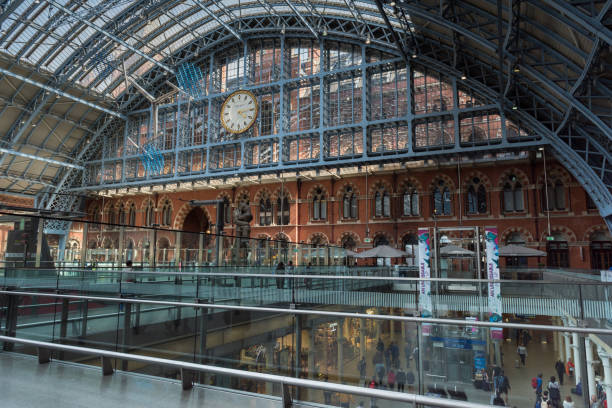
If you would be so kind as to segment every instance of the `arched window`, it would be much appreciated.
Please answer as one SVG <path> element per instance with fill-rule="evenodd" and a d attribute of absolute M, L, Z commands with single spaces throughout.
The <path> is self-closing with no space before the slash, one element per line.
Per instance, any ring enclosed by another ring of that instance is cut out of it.
<path fill-rule="evenodd" d="M 326 220 L 327 216 L 327 203 L 325 195 L 321 189 L 317 189 L 314 194 L 313 198 L 312 207 L 312 220 Z"/>
<path fill-rule="evenodd" d="M 343 196 L 343 218 L 350 219 L 357 219 L 358 215 L 358 205 L 357 196 L 353 190 L 350 186 L 345 188 L 345 192 Z"/>
<path fill-rule="evenodd" d="M 151 226 L 153 225 L 155 220 L 153 203 L 149 200 L 145 209 L 145 225 L 147 226 Z"/>
<path fill-rule="evenodd" d="M 130 206 L 128 216 L 128 224 L 131 226 L 135 226 L 136 220 L 136 208 L 134 203 L 133 202 Z"/>
<path fill-rule="evenodd" d="M 171 204 L 169 200 L 166 200 L 163 205 L 162 210 L 162 216 L 161 225 L 166 226 L 170 226 L 171 224 L 171 219 L 172 209 Z"/>
<path fill-rule="evenodd" d="M 612 264 L 612 241 L 608 233 L 599 231 L 591 234 L 590 241 L 591 265 L 591 269 L 600 270 L 609 269 Z"/>
<path fill-rule="evenodd" d="M 528 264 L 527 257 L 519 257 L 515 256 L 511 257 L 505 257 L 507 267 L 517 267 L 526 268 Z M 524 246 L 526 242 L 526 240 L 523 234 L 519 232 L 513 232 L 507 237 L 506 242 L 506 246 L 511 244 L 515 245 Z M 521 279 L 523 275 L 519 273 L 518 278 Z"/>
<path fill-rule="evenodd" d="M 552 267 L 569 267 L 569 249 L 567 239 L 561 234 L 557 233 L 553 233 L 553 241 L 547 241 L 547 266 Z"/>
<path fill-rule="evenodd" d="M 272 206 L 271 201 L 269 197 L 262 197 L 260 200 L 259 223 L 260 225 L 264 226 L 271 225 L 272 221 Z"/>
<path fill-rule="evenodd" d="M 91 217 L 90 217 L 93 222 L 90 226 L 90 228 L 94 230 L 98 230 L 100 226 L 101 221 L 101 214 L 100 209 L 97 205 L 95 206 L 94 206 L 91 212 Z"/>
<path fill-rule="evenodd" d="M 405 236 L 402 241 L 403 250 L 408 253 L 408 257 L 406 259 L 408 265 L 415 265 L 415 262 L 418 256 L 418 239 L 416 234 L 412 233 Z"/>
<path fill-rule="evenodd" d="M 375 208 L 375 217 L 390 217 L 390 197 L 388 192 L 383 188 L 380 189 L 375 192 L 375 204 L 374 202 Z"/>
<path fill-rule="evenodd" d="M 277 217 L 277 225 L 288 225 L 290 221 L 290 214 L 289 201 L 287 196 L 283 195 L 282 197 L 278 197 L 276 205 Z"/>
<path fill-rule="evenodd" d="M 480 179 L 476 176 L 472 181 L 468 188 L 467 193 L 467 214 L 483 214 L 487 212 L 487 203 L 486 190 Z"/>
<path fill-rule="evenodd" d="M 515 175 L 510 175 L 504 185 L 503 190 L 503 204 L 504 212 L 517 212 L 524 211 L 524 206 L 523 191 L 522 186 L 518 179 Z"/>
<path fill-rule="evenodd" d="M 403 197 L 403 216 L 419 216 L 419 200 L 417 191 L 413 187 L 409 186 L 404 190 Z"/>
<path fill-rule="evenodd" d="M 118 215 L 118 223 L 122 225 L 125 225 L 126 221 L 126 216 L 125 207 L 123 203 L 122 202 L 119 206 Z"/>
<path fill-rule="evenodd" d="M 109 208 L 108 219 L 108 223 L 111 224 L 116 224 L 117 219 L 116 218 L 115 209 L 114 205 L 111 205 Z M 111 227 L 112 229 L 112 226 Z"/>
<path fill-rule="evenodd" d="M 452 203 L 450 190 L 444 183 L 441 179 L 437 185 L 434 189 L 433 194 L 434 206 L 434 215 L 442 215 L 446 216 L 451 215 L 451 207 Z"/>
<path fill-rule="evenodd" d="M 354 250 L 355 249 L 357 245 L 354 239 L 351 235 L 347 235 L 342 238 L 341 244 L 342 248 L 350 250 Z"/>
<path fill-rule="evenodd" d="M 548 185 L 544 188 L 542 188 L 542 207 L 544 211 L 563 210 L 565 209 L 565 188 L 561 180 L 558 179 L 554 181 L 549 181 Z"/>
<path fill-rule="evenodd" d="M 223 218 L 224 216 L 224 221 L 227 225 L 231 223 L 231 206 L 228 198 L 224 196 L 223 201 L 224 205 L 223 210 L 224 208 L 224 213 Z"/>

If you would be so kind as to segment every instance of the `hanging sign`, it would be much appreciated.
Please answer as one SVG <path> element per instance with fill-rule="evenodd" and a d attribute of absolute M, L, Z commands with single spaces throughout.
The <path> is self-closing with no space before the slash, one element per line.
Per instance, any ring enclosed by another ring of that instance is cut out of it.
<path fill-rule="evenodd" d="M 488 283 L 488 310 L 490 322 L 502 322 L 502 303 L 500 282 L 491 282 L 491 280 L 500 280 L 498 241 L 498 232 L 496 227 L 485 227 L 486 251 L 486 259 Z M 498 340 L 503 340 L 503 329 L 499 328 L 491 328 L 491 339 Z"/>
<path fill-rule="evenodd" d="M 428 228 L 418 229 L 419 259 L 419 277 L 424 280 L 419 280 L 419 296 L 418 307 L 421 317 L 432 317 L 431 281 L 427 280 L 431 278 L 430 259 L 430 236 Z M 422 331 L 423 335 L 429 335 L 431 330 L 431 324 L 422 324 Z"/>

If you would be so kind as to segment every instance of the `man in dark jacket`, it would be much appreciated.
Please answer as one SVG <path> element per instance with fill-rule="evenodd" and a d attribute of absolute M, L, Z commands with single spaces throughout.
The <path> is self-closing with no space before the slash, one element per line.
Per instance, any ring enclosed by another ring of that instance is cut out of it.
<path fill-rule="evenodd" d="M 565 372 L 565 366 L 563 362 L 559 359 L 555 364 L 555 369 L 558 375 L 558 377 L 560 385 L 563 385 L 563 380 Z"/>

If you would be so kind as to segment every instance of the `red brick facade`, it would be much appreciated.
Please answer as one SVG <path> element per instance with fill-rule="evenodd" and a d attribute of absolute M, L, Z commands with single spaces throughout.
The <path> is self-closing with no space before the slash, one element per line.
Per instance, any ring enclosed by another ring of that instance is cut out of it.
<path fill-rule="evenodd" d="M 358 248 L 370 248 L 373 243 L 364 243 L 367 229 L 372 240 L 382 235 L 392 246 L 401 247 L 406 236 L 417 231 L 418 227 L 497 226 L 502 244 L 517 234 L 530 246 L 547 250 L 548 220 L 543 208 L 544 192 L 544 174 L 542 160 L 531 158 L 517 160 L 407 169 L 390 171 L 371 168 L 366 182 L 365 175 L 345 176 L 323 176 L 308 180 L 302 179 L 271 183 L 252 184 L 226 189 L 209 189 L 171 193 L 163 191 L 153 194 L 107 198 L 88 204 L 90 213 L 104 205 L 102 220 L 108 222 L 111 205 L 117 211 L 122 202 L 127 210 L 134 203 L 136 211 L 135 226 L 141 226 L 146 224 L 146 207 L 150 201 L 156 209 L 154 223 L 163 225 L 163 207 L 166 202 L 170 203 L 169 228 L 185 230 L 185 219 L 191 208 L 186 201 L 227 198 L 233 211 L 238 200 L 248 197 L 253 215 L 251 237 L 287 238 L 291 241 L 309 243 L 315 240 L 341 246 L 346 237 L 352 237 Z M 592 268 L 591 240 L 609 240 L 608 230 L 596 209 L 590 208 L 587 195 L 577 181 L 560 165 L 549 161 L 547 171 L 548 182 L 551 186 L 549 200 L 553 208 L 550 212 L 550 230 L 557 242 L 567 242 L 570 268 Z M 511 183 L 519 183 L 524 210 L 509 212 L 504 207 L 504 187 Z M 439 214 L 433 219 L 434 204 L 433 191 L 436 186 L 450 189 L 450 215 Z M 343 198 L 348 186 L 358 197 L 358 219 L 348 219 L 343 216 Z M 289 224 L 277 225 L 277 202 L 282 190 L 288 196 L 290 207 Z M 482 197 L 486 197 L 486 209 L 482 206 L 471 215 L 468 191 L 475 184 L 484 188 Z M 418 193 L 418 215 L 404 215 L 403 198 L 407 188 Z M 313 199 L 318 192 L 326 199 L 326 220 L 313 220 Z M 376 216 L 375 198 L 377 191 L 388 196 L 390 215 Z M 260 225 L 260 202 L 269 198 L 272 205 L 272 225 Z M 216 217 L 214 206 L 203 207 L 204 227 L 215 225 Z M 159 232 L 157 245 L 174 247 L 175 234 Z M 138 248 L 148 233 L 128 229 L 126 234 Z M 548 262 L 543 258 L 529 258 L 529 267 Z M 114 247 L 112 233 L 106 233 L 106 244 L 97 246 Z M 226 225 L 226 234 L 233 235 L 233 225 Z"/>

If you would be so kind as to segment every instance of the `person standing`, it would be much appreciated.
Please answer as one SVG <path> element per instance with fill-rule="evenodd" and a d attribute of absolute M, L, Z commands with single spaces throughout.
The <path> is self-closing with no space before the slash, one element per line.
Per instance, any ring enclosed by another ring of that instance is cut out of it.
<path fill-rule="evenodd" d="M 563 379 L 565 372 L 565 366 L 561 360 L 559 359 L 555 364 L 555 369 L 558 375 L 558 377 L 560 385 L 563 385 Z"/>
<path fill-rule="evenodd" d="M 310 278 L 305 278 L 304 282 L 307 289 L 312 289 L 312 279 Z M 305 272 L 306 275 L 311 275 L 312 271 L 312 264 L 310 261 L 306 267 Z"/>
<path fill-rule="evenodd" d="M 406 382 L 406 374 L 400 367 L 396 375 L 396 380 L 399 393 L 400 392 L 404 392 L 404 386 Z"/>
<path fill-rule="evenodd" d="M 522 366 L 524 367 L 526 363 L 527 350 L 525 346 L 524 345 L 520 345 L 519 347 L 518 345 L 517 352 L 518 353 Z"/>
<path fill-rule="evenodd" d="M 571 396 L 567 396 L 564 401 L 563 404 L 563 408 L 575 408 L 575 405 L 573 401 L 572 400 Z"/>
<path fill-rule="evenodd" d="M 396 376 L 393 369 L 390 369 L 388 374 L 387 379 L 388 385 L 390 390 L 394 390 L 395 386 L 396 378 Z"/>
<path fill-rule="evenodd" d="M 593 395 L 591 397 L 590 407 L 588 408 L 600 408 L 601 406 L 597 398 L 597 396 Z"/>

